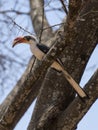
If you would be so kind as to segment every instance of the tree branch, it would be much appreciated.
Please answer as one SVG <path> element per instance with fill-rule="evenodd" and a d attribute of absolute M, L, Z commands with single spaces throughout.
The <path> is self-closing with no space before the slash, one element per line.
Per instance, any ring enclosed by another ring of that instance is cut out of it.
<path fill-rule="evenodd" d="M 11 9 L 13 10 L 1 10 L 0 13 L 1 14 L 14 13 L 18 14 L 19 15 L 29 15 L 31 13 L 29 12 L 22 12 L 17 10 Z"/>
<path fill-rule="evenodd" d="M 66 70 L 70 70 L 69 71 L 78 82 L 81 76 L 81 71 L 83 72 L 85 65 L 87 62 L 90 55 L 96 44 L 96 39 L 95 34 L 97 26 L 98 21 L 98 17 L 96 13 L 93 14 L 92 16 L 92 13 L 85 16 L 85 21 L 79 21 L 78 19 L 73 30 L 66 30 L 66 32 L 59 32 L 53 41 L 51 41 L 53 45 L 55 43 L 56 45 L 54 49 L 50 50 L 50 52 L 47 56 L 43 61 L 42 64 L 37 67 L 34 67 L 31 74 L 28 74 L 25 80 L 21 82 L 21 87 L 19 92 L 19 90 L 15 90 L 17 91 L 17 95 L 16 92 L 14 94 L 16 95 L 14 95 L 16 99 L 19 99 L 19 101 L 17 101 L 13 99 L 11 99 L 12 103 L 13 104 L 9 103 L 3 114 L 0 122 L 5 128 L 9 126 L 10 129 L 10 127 L 12 128 L 16 125 L 17 119 L 17 114 L 19 117 L 19 112 L 24 106 L 24 105 L 28 99 L 28 97 L 31 91 L 33 83 L 35 83 L 41 74 L 42 78 L 45 74 L 47 69 L 53 61 L 53 59 L 56 59 L 60 54 L 60 53 L 65 46 L 66 46 L 64 53 L 63 53 L 65 58 L 66 55 L 66 60 L 64 60 L 65 62 Z M 88 31 L 89 29 L 89 36 L 87 35 L 88 33 L 87 29 Z M 76 49 L 77 51 L 74 52 L 72 51 Z M 76 37 L 78 33 L 79 35 L 80 36 Z M 9 117 L 11 117 L 11 120 L 9 120 Z M 77 67 L 77 70 L 74 69 Z M 89 37 L 85 37 L 85 35 L 87 36 Z M 6 122 L 4 125 L 4 121 Z M 82 35 L 83 30 L 84 32 Z M 72 59 L 72 60 L 69 59 L 73 58 Z M 20 105 L 21 103 L 22 105 L 22 106 Z M 88 41 L 89 38 L 89 43 Z M 84 26 L 84 30 L 83 29 Z M 33 73 L 33 77 L 32 75 Z M 95 20 L 92 20 L 93 19 Z M 90 28 L 91 27 L 93 28 Z M 58 52 L 55 52 L 56 51 Z M 2 113 L 2 110 L 1 111 Z"/>
<path fill-rule="evenodd" d="M 98 68 L 97 70 L 85 86 L 85 91 L 88 93 L 89 99 L 85 100 L 86 101 L 82 101 L 78 98 L 80 97 L 76 97 L 75 99 L 70 105 L 64 112 L 62 112 L 58 118 L 57 122 L 58 126 L 56 127 L 59 127 L 55 130 L 66 130 L 64 129 L 70 130 L 74 130 L 77 126 L 77 125 L 79 122 L 88 111 L 93 104 L 98 98 Z"/>
<path fill-rule="evenodd" d="M 82 2 L 82 0 L 69 0 L 69 14 L 68 12 L 69 18 L 68 16 L 69 20 L 69 26 L 71 29 L 74 25 L 74 23 L 78 15 L 81 8 Z"/>
<path fill-rule="evenodd" d="M 44 76 L 43 78 L 38 80 L 38 82 L 33 85 L 32 86 L 32 82 L 29 82 L 31 81 L 27 79 L 31 79 L 32 81 L 32 73 L 30 73 L 31 67 L 34 61 L 33 57 L 34 58 L 33 56 L 30 61 L 26 70 L 23 75 L 17 83 L 13 90 L 11 91 L 5 100 L 0 107 L 1 111 L 0 112 L 1 118 L 2 116 L 2 114 L 5 113 L 6 110 L 9 105 L 10 105 L 10 108 L 12 105 L 12 109 L 14 107 L 13 104 L 12 100 L 13 101 L 17 102 L 17 98 L 16 97 L 20 95 L 22 96 L 22 94 L 23 94 L 23 97 L 27 96 L 26 95 L 26 93 L 23 93 L 21 94 L 20 91 L 21 88 L 25 88 L 25 87 L 29 86 L 27 87 L 30 88 L 30 94 L 28 95 L 26 100 L 23 99 L 23 104 L 22 106 L 21 102 L 18 104 L 20 108 L 21 109 L 17 110 L 16 114 L 13 116 L 15 116 L 15 120 L 12 121 L 12 126 L 10 127 L 14 127 L 17 123 L 19 120 L 23 115 L 27 109 L 36 97 L 38 93 L 41 86 L 42 80 L 43 82 Z M 39 14 L 42 11 L 36 11 L 39 9 L 35 6 L 37 6 L 36 4 L 34 5 L 31 3 L 34 2 L 34 1 L 30 1 L 31 8 L 34 8 L 34 10 L 31 9 L 31 14 L 36 17 L 36 20 L 31 17 L 33 21 L 36 24 L 34 24 L 36 29 L 36 27 L 38 27 L 36 23 L 37 21 L 38 25 L 41 25 L 42 22 L 40 21 L 39 20 L 41 16 L 41 14 Z M 48 39 L 51 37 L 49 36 L 53 36 L 51 27 L 49 30 L 47 30 L 45 34 L 47 34 L 47 35 L 44 35 L 43 40 L 45 39 L 46 41 L 47 37 L 48 34 Z M 49 25 L 48 26 L 47 22 L 44 22 L 44 24 L 46 23 L 47 28 Z M 39 31 L 39 27 L 38 30 L 35 29 L 38 34 Z M 38 64 L 37 60 L 34 66 L 36 66 L 36 64 Z M 41 5 L 40 9 L 42 10 L 43 8 Z M 38 14 L 38 17 L 37 14 L 34 13 L 37 12 Z M 26 79 L 26 83 L 25 85 L 25 81 Z M 35 0 L 35 1 L 36 3 L 37 1 Z M 40 0 L 39 0 L 39 4 L 40 2 Z M 22 90 L 25 91 L 24 89 Z M 44 20 L 46 21 L 46 19 Z M 15 24 L 17 24 L 16 22 Z M 49 35 L 48 33 L 49 31 Z M 18 115 L 17 113 L 18 111 Z M 35 9 L 35 12 L 34 11 Z"/>
<path fill-rule="evenodd" d="M 74 25 L 71 29 L 68 25 L 67 27 L 68 27 L 63 38 L 65 37 L 65 42 L 66 46 L 61 57 L 60 58 L 64 60 L 64 65 L 66 69 L 73 77 L 78 83 L 82 75 L 87 62 L 93 50 L 96 45 L 97 39 L 96 33 L 98 25 L 98 14 L 96 13 L 94 14 L 90 13 L 84 17 L 85 19 L 85 21 L 81 21 L 77 19 L 76 20 Z M 31 129 L 40 130 L 44 129 L 47 130 L 56 130 L 57 128 L 56 117 L 60 112 L 66 109 L 66 107 L 71 103 L 67 100 L 70 99 L 71 94 L 67 92 L 74 92 L 71 90 L 66 90 L 67 88 L 64 90 L 64 87 L 67 86 L 66 82 L 63 84 L 66 86 L 59 86 L 61 85 L 60 83 L 57 87 L 58 81 L 58 79 L 57 75 L 53 76 L 57 78 L 57 80 L 54 81 L 52 75 L 46 74 L 48 75 L 41 88 L 40 93 L 37 100 L 35 108 L 28 130 L 33 130 Z M 94 10 L 97 10 L 96 1 L 92 6 L 92 2 L 90 2 L 90 3 L 86 5 L 87 7 L 87 8 L 85 7 L 83 9 L 80 13 L 80 17 L 87 12 L 93 9 L 94 7 Z M 54 107 L 55 110 L 56 108 L 55 112 L 49 112 L 47 115 L 47 110 L 51 110 L 49 109 L 52 105 L 52 111 Z M 43 120 L 43 117 L 46 117 L 42 124 L 39 122 Z M 69 96 L 70 97 L 66 98 L 66 93 L 70 94 L 69 95 Z M 55 104 L 59 104 L 57 106 L 53 105 L 54 103 L 55 101 Z M 60 34 L 62 38 L 62 34 L 60 32 Z M 54 83 L 56 87 L 53 86 Z M 89 10 L 88 10 L 88 7 L 90 7 Z M 93 24 L 92 21 L 95 21 Z M 54 98 L 54 94 L 55 92 L 55 96 Z M 61 74 L 59 77 L 60 78 Z M 48 85 L 49 83 L 49 87 Z M 64 103 L 65 101 L 65 105 Z M 46 116 L 45 115 L 46 112 Z"/>
<path fill-rule="evenodd" d="M 40 35 L 40 31 L 42 28 L 42 21 L 43 11 L 44 5 L 43 7 L 44 3 L 43 5 L 44 1 L 42 0 L 30 0 L 31 12 L 32 25 L 33 25 L 35 32 L 38 38 Z M 42 40 L 43 44 L 46 44 L 46 41 L 50 39 L 50 37 L 53 37 L 54 35 L 51 27 L 50 29 L 43 32 Z M 49 27 L 49 24 L 45 16 L 44 17 L 44 27 Z"/>
<path fill-rule="evenodd" d="M 37 126 L 37 130 L 41 130 L 47 122 L 46 122 L 48 118 L 48 122 L 51 117 L 48 115 L 52 115 L 55 119 L 55 116 L 57 116 L 58 115 L 58 117 L 56 121 L 57 126 L 56 129 L 57 130 L 74 130 L 77 126 L 77 125 L 79 122 L 87 112 L 95 101 L 97 100 L 98 96 L 98 70 L 97 70 L 85 86 L 84 88 L 85 88 L 86 93 L 88 93 L 89 98 L 88 98 L 84 100 L 82 100 L 78 97 L 76 97 L 72 103 L 68 106 L 66 110 L 62 112 L 62 111 L 59 110 L 58 104 L 51 104 L 51 106 L 49 106 L 43 114 L 44 115 L 40 118 L 39 123 Z M 55 112 L 56 110 L 57 115 L 55 115 Z M 62 102 L 58 102 L 59 104 Z M 58 114 L 59 112 L 61 114 Z M 54 128 L 54 125 L 53 126 Z"/>
<path fill-rule="evenodd" d="M 29 75 L 23 82 L 22 80 L 21 88 L 19 89 L 17 89 L 17 91 L 16 95 L 13 96 L 15 96 L 12 100 L 11 105 L 10 103 L 1 117 L 1 125 L 5 125 L 5 129 L 6 127 L 5 123 L 6 125 L 7 123 L 7 127 L 11 125 L 12 129 L 13 128 L 16 122 L 18 117 L 17 116 L 20 109 L 21 111 L 21 105 L 24 105 L 24 102 L 27 100 L 32 88 L 32 85 L 34 85 L 38 79 L 44 77 L 46 73 L 46 72 L 49 67 L 62 51 L 64 49 L 65 43 L 64 39 L 63 38 L 65 37 L 61 36 L 62 34 L 63 36 L 63 32 L 61 32 L 61 35 L 58 34 L 54 40 L 50 42 L 56 43 L 55 44 L 51 49 L 47 55 L 43 60 L 44 61 L 40 62 L 40 65 L 36 65 L 34 66 L 32 71 Z M 61 42 L 62 42 L 62 44 L 58 44 Z M 32 83 L 31 87 L 30 84 L 30 83 Z M 20 100 L 15 100 L 18 99 Z"/>
<path fill-rule="evenodd" d="M 68 13 L 65 3 L 64 5 L 64 0 L 60 0 L 61 3 L 66 14 L 68 14 Z"/>

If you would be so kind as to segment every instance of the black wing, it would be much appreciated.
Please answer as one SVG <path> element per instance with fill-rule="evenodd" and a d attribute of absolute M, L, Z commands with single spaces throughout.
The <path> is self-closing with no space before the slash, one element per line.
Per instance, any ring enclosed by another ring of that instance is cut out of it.
<path fill-rule="evenodd" d="M 37 44 L 37 46 L 40 50 L 46 54 L 49 50 L 50 48 L 42 44 Z"/>

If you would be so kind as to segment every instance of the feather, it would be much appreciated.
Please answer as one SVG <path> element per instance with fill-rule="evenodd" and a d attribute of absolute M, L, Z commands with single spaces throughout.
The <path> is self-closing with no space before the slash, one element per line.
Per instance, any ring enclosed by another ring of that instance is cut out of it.
<path fill-rule="evenodd" d="M 37 44 L 36 46 L 44 53 L 46 54 L 48 52 L 50 48 L 42 44 Z"/>

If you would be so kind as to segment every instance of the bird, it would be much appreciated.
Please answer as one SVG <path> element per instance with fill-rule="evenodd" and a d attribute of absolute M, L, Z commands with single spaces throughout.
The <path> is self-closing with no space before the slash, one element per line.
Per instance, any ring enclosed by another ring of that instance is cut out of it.
<path fill-rule="evenodd" d="M 14 39 L 13 42 L 12 47 L 16 46 L 16 45 L 21 43 L 25 43 L 30 45 L 30 49 L 32 53 L 37 59 L 41 61 L 43 58 L 47 53 L 50 49 L 49 47 L 41 43 L 39 43 L 39 42 L 35 35 L 29 35 L 25 36 L 20 36 Z M 65 75 L 64 76 L 66 79 L 74 89 L 79 96 L 81 99 L 82 97 L 82 99 L 87 97 L 87 94 L 86 93 L 80 86 L 72 77 L 64 68 L 62 61 L 58 58 L 52 63 L 51 68 L 53 68 L 59 72 L 61 72 Z"/>

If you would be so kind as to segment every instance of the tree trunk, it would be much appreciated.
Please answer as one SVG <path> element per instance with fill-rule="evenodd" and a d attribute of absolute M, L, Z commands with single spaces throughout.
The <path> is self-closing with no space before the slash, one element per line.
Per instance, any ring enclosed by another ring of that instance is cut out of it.
<path fill-rule="evenodd" d="M 79 83 L 80 80 L 90 56 L 97 44 L 98 40 L 98 14 L 97 7 L 98 9 L 98 4 L 97 0 L 82 1 L 70 0 L 69 3 L 69 10 L 66 22 L 64 19 L 64 24 L 57 32 L 53 33 L 52 28 L 42 32 L 40 37 L 39 29 L 43 29 L 43 24 L 45 28 L 50 26 L 49 25 L 44 13 L 44 0 L 30 0 L 31 16 L 32 24 L 33 22 L 35 32 L 40 41 L 48 46 L 54 45 L 52 47 L 44 59 L 40 62 L 33 57 L 30 61 L 26 70 L 21 78 L 17 83 L 15 87 L 7 97 L 0 107 L 0 129 L 5 130 L 12 130 L 34 100 L 37 97 L 36 105 L 29 125 L 27 130 L 62 130 L 66 129 L 69 130 L 73 130 L 76 128 L 77 124 L 82 118 L 88 110 L 98 97 L 97 98 L 98 84 L 98 70 L 92 78 L 88 83 L 85 90 L 88 95 L 89 99 L 86 99 L 82 101 L 79 97 L 75 97 L 75 92 L 72 88 L 72 86 L 68 83 L 63 74 L 52 69 L 48 69 L 53 62 L 55 60 L 59 57 L 62 61 L 64 65 L 65 70 Z M 33 62 L 33 67 L 31 71 L 31 69 Z M 95 89 L 92 89 L 94 85 Z M 74 113 L 75 109 L 77 111 Z"/>

